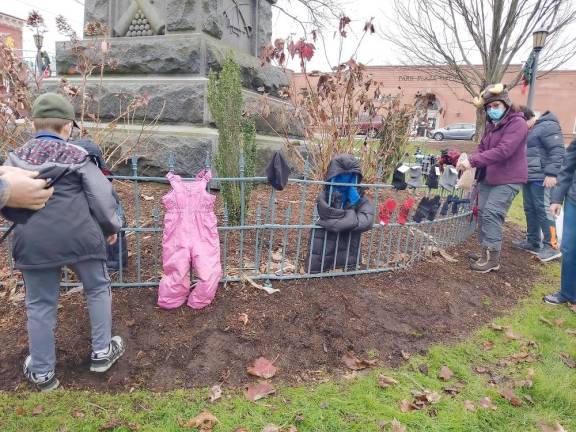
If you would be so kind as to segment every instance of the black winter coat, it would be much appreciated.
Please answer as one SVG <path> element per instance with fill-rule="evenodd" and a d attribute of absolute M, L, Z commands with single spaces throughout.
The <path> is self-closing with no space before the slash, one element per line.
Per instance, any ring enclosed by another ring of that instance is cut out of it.
<path fill-rule="evenodd" d="M 552 192 L 551 202 L 553 203 L 562 204 L 567 197 L 575 203 L 576 203 L 576 139 L 574 139 L 566 150 L 565 157 L 560 171 L 557 177 L 557 185 Z"/>
<path fill-rule="evenodd" d="M 546 111 L 536 122 L 529 132 L 527 142 L 528 176 L 528 181 L 542 181 L 547 176 L 556 177 L 560 170 L 565 152 L 562 133 L 558 119 L 553 113 Z"/>
<path fill-rule="evenodd" d="M 373 225 L 375 211 L 373 205 L 366 196 L 362 196 L 359 202 L 353 206 L 348 205 L 341 209 L 342 198 L 340 193 L 335 191 L 330 193 L 330 185 L 317 198 L 317 207 L 319 219 L 317 224 L 324 228 L 311 229 L 311 248 L 305 264 L 310 273 L 328 272 L 335 268 L 342 268 L 346 270 L 354 270 L 361 260 L 360 254 L 361 233 L 371 229 Z M 358 161 L 351 155 L 340 155 L 332 160 L 327 171 L 326 180 L 331 179 L 337 175 L 347 173 L 355 173 L 361 179 L 362 177 Z M 332 205 L 327 204 L 329 197 Z"/>

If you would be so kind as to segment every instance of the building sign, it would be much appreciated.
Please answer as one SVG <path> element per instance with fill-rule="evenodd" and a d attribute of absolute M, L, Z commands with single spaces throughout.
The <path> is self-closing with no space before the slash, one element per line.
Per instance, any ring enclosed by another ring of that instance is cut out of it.
<path fill-rule="evenodd" d="M 447 80 L 447 76 L 437 75 L 401 75 L 398 77 L 399 81 L 435 81 L 440 80 L 444 81 Z"/>

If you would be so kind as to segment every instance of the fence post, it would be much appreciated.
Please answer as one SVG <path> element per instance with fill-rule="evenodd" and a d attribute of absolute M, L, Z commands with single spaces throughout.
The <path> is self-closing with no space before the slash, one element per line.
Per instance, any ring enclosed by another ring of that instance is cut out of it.
<path fill-rule="evenodd" d="M 245 223 L 245 182 L 244 178 L 245 172 L 245 164 L 244 155 L 241 151 L 239 159 L 239 166 L 240 188 L 240 226 L 244 227 Z M 244 229 L 242 228 L 240 231 L 240 238 L 239 255 L 240 253 L 239 262 L 239 270 L 241 275 L 245 274 L 244 273 Z"/>
<path fill-rule="evenodd" d="M 132 176 L 134 177 L 134 189 L 135 211 L 135 225 L 136 231 L 134 232 L 135 236 L 136 246 L 136 259 L 137 283 L 140 284 L 141 282 L 141 246 L 140 231 L 137 230 L 141 227 L 141 206 L 139 186 L 138 179 L 138 156 L 133 156 L 131 159 Z"/>

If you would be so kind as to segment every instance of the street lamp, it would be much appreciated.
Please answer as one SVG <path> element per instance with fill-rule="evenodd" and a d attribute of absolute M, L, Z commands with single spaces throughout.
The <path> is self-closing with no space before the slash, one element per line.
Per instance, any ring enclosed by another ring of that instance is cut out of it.
<path fill-rule="evenodd" d="M 533 32 L 533 62 L 531 75 L 530 80 L 530 87 L 529 91 L 527 104 L 528 108 L 533 109 L 533 102 L 535 91 L 536 79 L 538 64 L 539 53 L 543 48 L 545 44 L 546 39 L 549 33 L 546 29 L 540 29 Z"/>
<path fill-rule="evenodd" d="M 36 48 L 37 48 L 36 64 L 36 68 L 38 72 L 38 76 L 42 76 L 43 73 L 42 68 L 41 55 L 41 51 L 43 43 L 43 35 L 39 33 L 37 33 L 33 35 L 33 36 Z"/>

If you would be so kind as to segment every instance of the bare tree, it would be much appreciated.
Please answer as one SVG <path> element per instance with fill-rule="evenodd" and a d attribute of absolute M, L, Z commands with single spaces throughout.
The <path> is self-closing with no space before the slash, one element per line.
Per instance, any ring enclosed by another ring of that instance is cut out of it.
<path fill-rule="evenodd" d="M 548 71 L 558 68 L 576 54 L 576 36 L 565 31 L 568 25 L 576 22 L 576 3 L 570 0 L 394 0 L 395 6 L 394 24 L 384 37 L 397 46 L 412 63 L 420 64 L 427 73 L 437 75 L 463 86 L 473 98 L 488 84 L 502 82 L 513 61 L 517 61 L 521 55 L 529 56 L 532 34 L 536 29 L 548 29 L 549 35 L 541 60 L 542 69 Z M 510 88 L 518 84 L 523 76 L 521 70 L 507 84 Z M 478 110 L 477 126 L 483 127 L 483 112 Z"/>
<path fill-rule="evenodd" d="M 272 4 L 277 10 L 291 19 L 303 29 L 305 35 L 312 31 L 320 31 L 324 29 L 327 23 L 339 18 L 343 14 L 342 9 L 342 0 L 278 0 Z"/>

